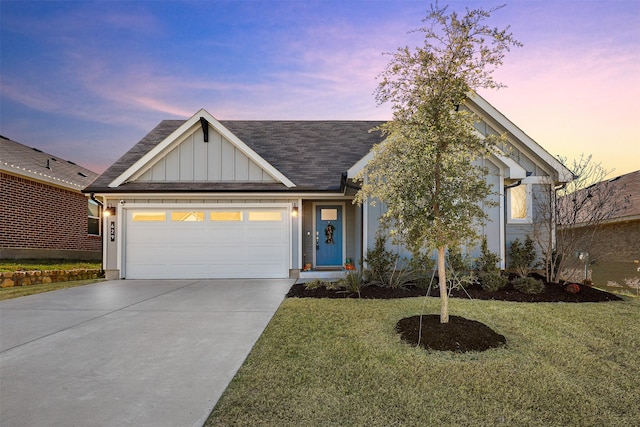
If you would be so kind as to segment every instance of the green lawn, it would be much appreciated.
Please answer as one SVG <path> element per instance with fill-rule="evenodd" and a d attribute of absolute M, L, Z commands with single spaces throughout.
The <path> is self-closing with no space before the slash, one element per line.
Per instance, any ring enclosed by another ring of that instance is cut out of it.
<path fill-rule="evenodd" d="M 393 329 L 399 319 L 420 313 L 424 298 L 396 300 L 345 300 L 289 299 L 284 302 L 212 413 L 206 426 L 568 426 L 637 426 L 640 415 L 640 299 L 608 303 L 541 303 L 531 304 L 453 299 L 450 313 L 481 321 L 508 338 L 508 347 L 480 353 L 455 354 L 446 352 L 429 352 L 402 343 Z M 440 300 L 430 297 L 425 304 L 426 313 L 438 313 Z"/>
<path fill-rule="evenodd" d="M 30 271 L 47 270 L 61 270 L 84 269 L 102 269 L 101 262 L 64 260 L 43 260 L 39 259 L 9 260 L 0 259 L 0 272 L 12 272 L 20 270 Z"/>

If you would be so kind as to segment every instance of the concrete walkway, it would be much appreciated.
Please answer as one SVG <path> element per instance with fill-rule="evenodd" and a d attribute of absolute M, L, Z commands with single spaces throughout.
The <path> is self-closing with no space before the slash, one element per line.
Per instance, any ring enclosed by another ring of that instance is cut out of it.
<path fill-rule="evenodd" d="M 137 280 L 109 281 L 0 302 L 0 425 L 4 427 L 17 426 L 201 426 L 282 301 L 294 280 L 235 280 Z"/>

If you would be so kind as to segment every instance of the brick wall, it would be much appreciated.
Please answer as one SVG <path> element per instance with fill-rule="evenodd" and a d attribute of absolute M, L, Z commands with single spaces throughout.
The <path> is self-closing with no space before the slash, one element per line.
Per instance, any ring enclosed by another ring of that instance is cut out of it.
<path fill-rule="evenodd" d="M 612 261 L 617 262 L 629 263 L 640 259 L 640 220 L 630 221 L 601 225 L 596 231 L 592 239 L 577 245 L 577 250 L 585 250 L 589 252 L 590 258 L 602 262 Z M 562 233 L 561 229 L 558 233 Z"/>
<path fill-rule="evenodd" d="M 87 197 L 83 194 L 16 176 L 0 173 L 0 248 L 43 249 L 83 251 L 101 251 L 101 236 L 88 236 L 88 216 Z"/>
<path fill-rule="evenodd" d="M 640 220 L 604 225 L 597 233 L 593 243 L 591 251 L 603 261 L 632 262 L 635 260 L 640 260 Z"/>

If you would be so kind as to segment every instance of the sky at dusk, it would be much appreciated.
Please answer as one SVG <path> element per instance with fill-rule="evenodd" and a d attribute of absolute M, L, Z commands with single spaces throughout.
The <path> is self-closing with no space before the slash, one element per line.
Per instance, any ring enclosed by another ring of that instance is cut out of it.
<path fill-rule="evenodd" d="M 423 44 L 421 35 L 409 31 L 421 26 L 429 1 L 280 1 L 98 1 L 0 1 L 0 134 L 101 173 L 163 119 L 187 118 L 203 107 L 218 119 L 385 120 L 392 118 L 389 105 L 377 105 L 373 95 L 379 75 L 390 58 L 382 54 L 406 45 L 412 47 Z M 497 91 L 485 90 L 479 93 L 551 154 L 575 159 L 582 153 L 590 154 L 616 177 L 640 168 L 640 0 L 579 1 L 513 0 L 493 14 L 488 24 L 509 29 L 524 46 L 510 51 L 495 77 L 509 87 Z M 440 1 L 463 13 L 465 6 L 491 8 L 503 1 Z"/>

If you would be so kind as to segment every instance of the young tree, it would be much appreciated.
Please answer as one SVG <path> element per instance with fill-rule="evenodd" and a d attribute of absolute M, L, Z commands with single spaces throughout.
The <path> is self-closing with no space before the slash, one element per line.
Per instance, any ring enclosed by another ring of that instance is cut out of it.
<path fill-rule="evenodd" d="M 373 149 L 373 157 L 358 177 L 363 183 L 355 202 L 362 203 L 369 198 L 383 201 L 387 208 L 382 220 L 392 225 L 396 235 L 400 234 L 413 254 L 421 248 L 437 249 L 437 264 L 441 302 L 441 323 L 449 322 L 445 262 L 446 247 L 450 245 L 460 245 L 476 237 L 476 225 L 486 219 L 481 203 L 485 203 L 490 191 L 485 179 L 487 171 L 473 162 L 491 154 L 502 138 L 491 136 L 484 138 L 475 130 L 474 123 L 478 120 L 469 110 L 462 107 L 468 97 L 478 88 L 498 88 L 503 86 L 492 78 L 492 72 L 499 66 L 510 47 L 520 45 L 506 29 L 501 30 L 487 26 L 484 22 L 498 8 L 468 10 L 463 17 L 454 12 L 446 14 L 447 7 L 432 6 L 423 22 L 426 26 L 415 31 L 424 32 L 424 46 L 412 50 L 407 47 L 399 48 L 382 74 L 375 96 L 379 104 L 391 102 L 394 118 L 378 128 L 388 138 Z"/>
<path fill-rule="evenodd" d="M 595 163 L 591 156 L 582 154 L 579 159 L 575 159 L 570 167 L 576 178 L 565 186 L 557 189 L 547 186 L 547 191 L 538 193 L 534 197 L 533 203 L 539 220 L 534 223 L 533 236 L 543 258 L 546 280 L 550 282 L 558 282 L 562 274 L 576 257 L 574 253 L 587 251 L 592 245 L 600 226 L 610 219 L 615 217 L 629 205 L 629 195 L 624 194 L 624 188 L 613 182 L 604 181 L 611 171 L 606 169 L 599 163 Z M 560 158 L 561 163 L 566 164 L 567 158 Z"/>

